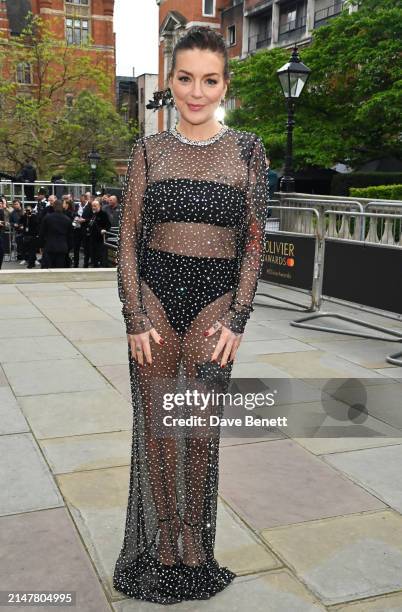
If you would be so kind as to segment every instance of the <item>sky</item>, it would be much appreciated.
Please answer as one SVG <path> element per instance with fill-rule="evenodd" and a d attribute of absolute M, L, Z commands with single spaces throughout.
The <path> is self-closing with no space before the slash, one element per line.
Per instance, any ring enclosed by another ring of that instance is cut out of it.
<path fill-rule="evenodd" d="M 158 7 L 155 0 L 115 0 L 114 29 L 116 36 L 117 76 L 132 76 L 135 68 L 135 76 L 145 73 L 158 73 Z"/>

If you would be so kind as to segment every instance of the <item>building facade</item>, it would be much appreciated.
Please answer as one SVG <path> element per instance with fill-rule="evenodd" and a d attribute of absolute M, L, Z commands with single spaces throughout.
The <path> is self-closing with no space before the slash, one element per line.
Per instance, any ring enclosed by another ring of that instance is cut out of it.
<path fill-rule="evenodd" d="M 19 35 L 25 25 L 28 12 L 38 15 L 48 23 L 50 31 L 55 38 L 66 40 L 68 45 L 77 46 L 77 53 L 86 53 L 93 57 L 97 55 L 102 58 L 104 67 L 111 80 L 110 99 L 115 101 L 115 70 L 116 66 L 115 53 L 115 35 L 113 31 L 114 0 L 0 0 L 0 32 L 7 39 Z M 91 40 L 90 48 L 84 51 L 78 48 L 82 43 L 86 43 Z M 26 85 L 29 78 L 28 68 L 26 66 L 26 74 L 22 75 Z"/>
<path fill-rule="evenodd" d="M 207 25 L 217 29 L 224 35 L 228 49 L 229 57 L 243 59 L 260 50 L 278 47 L 288 48 L 296 44 L 302 46 L 310 43 L 313 30 L 326 23 L 345 9 L 345 0 L 156 0 L 159 7 L 159 79 L 158 86 L 160 90 L 167 88 L 166 76 L 170 68 L 173 48 L 179 37 L 193 25 Z M 172 116 L 168 108 L 159 113 L 159 130 L 165 129 L 178 118 Z M 237 103 L 232 98 L 225 101 L 226 110 L 230 110 Z M 357 10 L 350 6 L 347 10 Z"/>

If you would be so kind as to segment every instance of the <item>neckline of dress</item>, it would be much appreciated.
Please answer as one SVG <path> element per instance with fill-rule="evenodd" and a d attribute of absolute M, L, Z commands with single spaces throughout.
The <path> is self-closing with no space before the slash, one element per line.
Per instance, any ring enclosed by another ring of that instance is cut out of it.
<path fill-rule="evenodd" d="M 198 146 L 205 146 L 213 143 L 220 139 L 228 129 L 228 126 L 223 123 L 221 129 L 213 136 L 208 139 L 204 140 L 194 140 L 187 137 L 180 133 L 175 126 L 169 130 L 172 135 L 183 143 Z"/>

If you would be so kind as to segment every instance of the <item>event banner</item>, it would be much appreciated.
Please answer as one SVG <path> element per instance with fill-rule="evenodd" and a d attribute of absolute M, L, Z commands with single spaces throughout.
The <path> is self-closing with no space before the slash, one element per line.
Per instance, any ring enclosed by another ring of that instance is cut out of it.
<path fill-rule="evenodd" d="M 266 246 L 261 279 L 272 282 L 287 285 L 304 289 L 311 290 L 313 278 L 315 245 L 315 237 L 304 237 L 285 234 L 266 233 Z"/>

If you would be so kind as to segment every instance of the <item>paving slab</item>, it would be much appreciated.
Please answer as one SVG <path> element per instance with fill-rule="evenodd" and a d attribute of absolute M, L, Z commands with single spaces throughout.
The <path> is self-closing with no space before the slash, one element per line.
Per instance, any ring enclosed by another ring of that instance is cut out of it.
<path fill-rule="evenodd" d="M 275 326 L 269 327 L 262 322 L 258 322 L 251 320 L 249 320 L 246 327 L 242 342 L 242 344 L 249 341 L 270 340 L 287 339 L 290 337 L 286 333 L 282 332 Z"/>
<path fill-rule="evenodd" d="M 315 330 L 308 328 L 298 327 L 291 325 L 291 321 L 285 320 L 278 320 L 274 321 L 261 321 L 261 325 L 262 325 L 271 329 L 276 329 L 286 335 L 286 337 L 292 337 L 301 341 L 309 342 L 313 341 L 335 341 L 350 340 L 351 337 L 345 334 Z M 327 324 L 336 329 L 342 330 L 346 328 L 353 331 L 360 330 L 357 326 L 334 318 L 327 321 Z M 316 322 L 312 321 L 312 324 L 323 325 L 325 320 L 319 320 Z M 301 314 L 293 319 L 296 320 L 303 317 L 305 314 Z M 381 336 L 382 332 L 376 332 Z"/>
<path fill-rule="evenodd" d="M 251 577 L 236 577 L 232 583 L 223 591 L 217 594 L 207 601 L 186 601 L 171 605 L 168 609 L 186 612 L 226 612 L 230 609 L 234 612 L 242 612 L 247 609 L 256 612 L 323 612 L 325 609 L 286 569 L 257 574 Z M 114 609 L 118 612 L 145 612 L 155 610 L 162 610 L 166 606 L 127 599 L 114 603 Z"/>
<path fill-rule="evenodd" d="M 32 435 L 28 433 L 21 433 L 0 436 L 0 455 L 2 459 L 0 463 L 0 516 L 65 505 L 55 484 L 50 471 L 42 456 L 39 448 Z"/>
<path fill-rule="evenodd" d="M 402 378 L 402 367 L 398 366 L 388 366 L 390 367 L 386 367 L 379 369 L 374 370 L 379 374 L 398 380 Z M 393 351 L 393 353 L 397 352 L 398 351 Z"/>
<path fill-rule="evenodd" d="M 394 595 L 388 595 L 372 599 L 366 599 L 362 601 L 338 606 L 331 607 L 331 612 L 402 612 L 402 592 Z"/>
<path fill-rule="evenodd" d="M 289 378 L 288 373 L 284 370 L 271 365 L 267 363 L 245 362 L 239 363 L 236 357 L 232 372 L 232 378 L 238 377 L 239 378 Z"/>
<path fill-rule="evenodd" d="M 366 368 L 382 368 L 386 366 L 386 355 L 397 351 L 400 344 L 395 342 L 389 342 L 385 341 L 360 338 L 356 338 L 346 341 L 322 341 L 312 340 L 309 342 L 311 346 L 319 350 L 323 350 L 336 355 L 351 362 L 362 366 Z"/>
<path fill-rule="evenodd" d="M 126 335 L 120 323 L 113 319 L 102 321 L 101 325 L 98 321 L 71 321 L 59 322 L 57 326 L 60 331 L 68 338 L 72 341 L 81 341 L 111 338 L 120 338 L 126 340 Z"/>
<path fill-rule="evenodd" d="M 402 444 L 402 438 L 382 437 L 353 437 L 331 438 L 308 438 L 292 437 L 292 439 L 315 455 L 321 455 L 333 453 L 337 453 L 368 448 L 375 448 L 383 446 L 389 446 L 397 444 Z"/>
<path fill-rule="evenodd" d="M 0 363 L 0 387 L 7 386 L 8 386 L 8 382 L 3 369 Z"/>
<path fill-rule="evenodd" d="M 329 605 L 402 590 L 402 516 L 391 510 L 377 512 L 370 512 L 305 523 L 286 527 L 263 530 L 262 536 L 274 550 L 307 586 L 314 593 L 320 598 L 324 605 Z"/>
<path fill-rule="evenodd" d="M 0 306 L 1 308 L 6 305 L 29 305 L 30 303 L 29 299 L 21 293 L 19 292 L 17 293 L 6 293 L 0 294 Z"/>
<path fill-rule="evenodd" d="M 39 444 L 53 473 L 58 474 L 125 465 L 130 463 L 131 444 L 132 436 L 131 431 L 119 431 L 110 433 L 82 435 L 39 440 Z"/>
<path fill-rule="evenodd" d="M 131 390 L 129 373 L 128 362 L 126 364 L 122 364 L 101 366 L 97 368 L 110 383 L 129 401 L 131 402 Z"/>
<path fill-rule="evenodd" d="M 402 380 L 389 382 L 383 385 L 370 385 L 365 388 L 365 405 L 368 413 L 396 428 L 402 428 Z M 339 399 L 346 398 L 350 406 L 355 402 L 361 402 L 361 391 L 357 388 L 341 389 L 336 390 L 336 394 Z"/>
<path fill-rule="evenodd" d="M 333 353 L 316 349 L 313 351 L 308 350 L 303 353 L 297 353 L 293 354 L 289 353 L 264 355 L 257 355 L 254 361 L 268 363 L 286 372 L 289 377 L 304 379 L 310 378 L 315 379 L 319 378 L 323 379 L 342 378 L 346 378 L 350 377 L 357 378 L 378 378 L 382 380 L 382 376 L 365 367 L 354 363 Z M 306 343 L 306 347 L 311 346 Z M 384 354 L 384 363 L 385 361 L 385 352 Z"/>
<path fill-rule="evenodd" d="M 7 363 L 3 364 L 4 371 L 16 396 L 35 395 L 83 390 L 96 390 L 107 386 L 105 379 L 83 358 L 78 357 L 71 359 L 61 359 L 24 362 L 24 376 L 21 375 L 21 363 Z"/>
<path fill-rule="evenodd" d="M 11 323 L 5 319 L 0 321 L 0 338 L 24 338 L 42 336 L 60 335 L 60 333 L 54 325 L 44 317 L 33 318 L 19 319 L 17 325 Z"/>
<path fill-rule="evenodd" d="M 29 431 L 29 426 L 18 404 L 16 399 L 9 386 L 0 386 L 0 435 L 25 432 Z"/>
<path fill-rule="evenodd" d="M 384 447 L 361 450 L 322 456 L 328 463 L 347 475 L 353 480 L 381 499 L 387 504 L 402 514 L 402 445 L 395 445 Z"/>
<path fill-rule="evenodd" d="M 33 280 L 33 282 L 27 283 L 15 283 L 18 290 L 27 295 L 39 294 L 66 293 L 71 293 L 68 287 L 65 283 L 49 282 L 41 282 Z"/>
<path fill-rule="evenodd" d="M 86 288 L 112 287 L 116 289 L 117 285 L 116 278 L 112 280 L 107 280 L 87 281 L 89 280 L 83 281 L 65 281 L 65 286 L 75 289 Z"/>
<path fill-rule="evenodd" d="M 123 365 L 128 363 L 128 352 L 127 337 L 125 336 L 118 339 L 114 338 L 104 339 L 98 339 L 90 341 L 74 341 L 75 345 L 84 356 L 92 363 L 97 366 L 114 365 L 121 364 Z M 168 347 L 166 347 L 166 351 L 169 351 Z"/>
<path fill-rule="evenodd" d="M 75 293 L 71 291 L 70 294 L 56 295 L 30 295 L 30 301 L 43 311 L 50 310 L 57 308 L 69 309 L 84 308 L 90 305 L 88 301 Z"/>
<path fill-rule="evenodd" d="M 4 517 L 0 518 L 0 590 L 19 591 L 76 591 L 76 604 L 73 609 L 79 612 L 110 612 L 110 607 L 90 560 L 81 542 L 71 519 L 64 508 L 58 508 Z M 37 612 L 43 611 L 46 607 L 42 606 L 17 607 L 20 611 L 28 609 Z M 5 607 L 1 609 L 18 609 L 14 606 Z"/>
<path fill-rule="evenodd" d="M 112 586 L 112 576 L 115 563 L 123 541 L 129 479 L 129 466 L 60 475 L 56 477 L 61 490 L 79 531 L 103 581 L 114 599 L 121 597 L 121 593 L 114 590 Z M 269 550 L 226 508 L 221 508 L 221 501 L 218 506 L 216 557 L 220 563 L 229 563 L 235 572 L 249 573 L 278 567 L 279 563 Z"/>
<path fill-rule="evenodd" d="M 88 305 L 81 307 L 76 307 L 69 309 L 54 308 L 50 309 L 51 308 L 42 309 L 43 312 L 48 319 L 56 323 L 67 321 L 91 321 L 91 320 L 103 322 L 111 319 L 110 315 L 101 309 L 87 303 Z"/>
<path fill-rule="evenodd" d="M 131 406 L 113 387 L 106 386 L 92 390 L 31 396 L 18 397 L 18 401 L 37 439 L 72 436 L 127 430 L 131 429 L 133 419 Z"/>
<path fill-rule="evenodd" d="M 3 363 L 15 363 L 50 360 L 82 358 L 81 353 L 65 338 L 61 335 L 55 335 L 51 336 L 24 337 L 6 338 L 0 338 L 0 361 Z M 26 371 L 23 375 L 26 376 Z"/>
<path fill-rule="evenodd" d="M 236 355 L 236 360 L 239 362 L 262 361 L 265 356 L 277 353 L 292 353 L 310 352 L 314 349 L 309 345 L 294 339 L 287 339 L 252 341 L 240 344 L 239 348 Z"/>
<path fill-rule="evenodd" d="M 291 440 L 277 440 L 268 442 L 220 448 L 220 491 L 222 496 L 248 524 L 257 529 L 302 522 L 327 517 L 384 508 L 383 503 L 327 465 L 319 458 L 313 456 Z"/>
<path fill-rule="evenodd" d="M 0 309 L 0 319 L 7 321 L 9 325 L 15 326 L 16 324 L 15 319 L 20 319 L 39 318 L 44 316 L 33 304 L 29 303 L 27 304 L 23 304 L 3 305 Z"/>
<path fill-rule="evenodd" d="M 268 417 L 287 417 L 286 425 L 279 425 L 276 427 L 287 436 L 291 437 L 312 438 L 345 439 L 352 437 L 372 437 L 374 441 L 379 437 L 388 437 L 391 443 L 402 442 L 402 430 L 396 427 L 392 427 L 383 421 L 371 415 L 361 411 L 351 412 L 349 404 L 327 397 L 324 392 L 320 401 L 312 402 L 304 401 L 296 403 L 297 397 L 294 398 L 294 402 L 290 404 L 283 404 L 278 401 L 273 407 L 267 406 L 256 407 L 253 412 L 255 416 Z"/>

